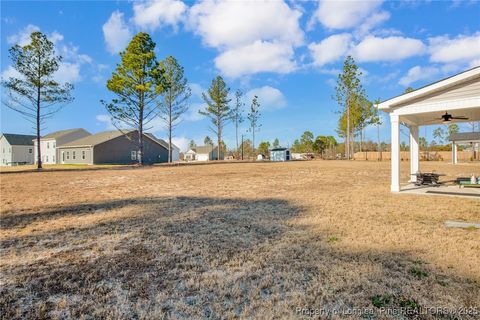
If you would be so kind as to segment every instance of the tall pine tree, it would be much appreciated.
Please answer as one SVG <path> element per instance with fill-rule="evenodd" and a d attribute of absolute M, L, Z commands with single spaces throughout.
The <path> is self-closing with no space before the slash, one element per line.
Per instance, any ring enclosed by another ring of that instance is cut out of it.
<path fill-rule="evenodd" d="M 232 117 L 232 112 L 229 104 L 230 100 L 228 97 L 229 89 L 221 76 L 218 76 L 213 79 L 210 87 L 207 92 L 202 94 L 202 96 L 207 106 L 204 110 L 200 110 L 199 113 L 209 118 L 213 126 L 209 128 L 217 137 L 217 159 L 220 159 L 222 138 L 223 131 L 224 127 Z"/>
<path fill-rule="evenodd" d="M 164 92 L 165 83 L 162 70 L 160 69 L 154 52 L 155 44 L 147 33 L 139 32 L 132 40 L 124 52 L 120 53 L 121 59 L 121 63 L 117 65 L 116 69 L 112 74 L 111 79 L 107 81 L 107 89 L 113 93 L 116 97 L 109 102 L 101 101 L 104 105 L 111 116 L 113 125 L 129 137 L 129 132 L 124 132 L 125 129 L 138 131 L 136 139 L 132 139 L 138 149 L 137 160 L 139 165 L 143 164 L 144 145 L 143 136 L 144 131 L 149 129 L 148 125 L 157 115 L 157 110 L 156 105 L 159 95 Z"/>
<path fill-rule="evenodd" d="M 47 119 L 51 117 L 56 113 L 67 103 L 74 101 L 71 92 L 73 89 L 73 85 L 66 83 L 62 85 L 55 81 L 54 74 L 59 68 L 62 58 L 63 57 L 55 55 L 54 45 L 45 35 L 40 32 L 33 32 L 30 36 L 30 43 L 24 46 L 14 45 L 9 51 L 13 66 L 20 76 L 16 77 L 11 77 L 7 80 L 1 83 L 7 90 L 8 95 L 7 99 L 2 99 L 3 104 L 9 108 L 21 114 L 27 121 L 31 122 L 36 131 L 37 151 L 37 168 L 42 169 L 40 141 L 41 135 L 41 127 Z"/>

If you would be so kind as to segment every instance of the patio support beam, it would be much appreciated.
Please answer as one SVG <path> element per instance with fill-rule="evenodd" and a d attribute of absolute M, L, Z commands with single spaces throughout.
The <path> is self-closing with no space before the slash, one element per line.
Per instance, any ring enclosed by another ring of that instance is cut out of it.
<path fill-rule="evenodd" d="M 391 192 L 400 192 L 400 131 L 400 127 L 399 116 L 395 114 L 391 113 L 390 115 L 391 129 Z"/>
<path fill-rule="evenodd" d="M 452 164 L 456 164 L 458 163 L 457 156 L 457 145 L 454 140 L 453 142 L 452 140 Z"/>
<path fill-rule="evenodd" d="M 411 125 L 410 127 L 409 125 L 410 133 L 410 171 L 411 175 L 410 178 L 410 182 L 416 182 L 417 178 L 415 174 L 419 171 L 419 128 L 420 127 Z"/>

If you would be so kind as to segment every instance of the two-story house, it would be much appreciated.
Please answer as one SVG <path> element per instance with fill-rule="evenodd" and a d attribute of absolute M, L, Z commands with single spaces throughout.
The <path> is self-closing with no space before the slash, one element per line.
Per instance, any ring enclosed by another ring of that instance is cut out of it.
<path fill-rule="evenodd" d="M 72 129 L 57 131 L 46 135 L 41 138 L 40 143 L 41 155 L 41 159 L 43 164 L 55 164 L 60 163 L 58 147 L 81 138 L 91 135 L 90 133 L 85 130 L 81 128 L 75 128 L 77 129 Z M 34 148 L 35 164 L 37 161 L 37 142 L 35 139 L 34 144 Z"/>

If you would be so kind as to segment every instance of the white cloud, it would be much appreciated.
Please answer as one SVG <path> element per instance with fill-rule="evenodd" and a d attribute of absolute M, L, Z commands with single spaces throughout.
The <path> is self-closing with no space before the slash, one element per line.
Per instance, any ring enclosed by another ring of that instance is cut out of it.
<path fill-rule="evenodd" d="M 64 43 L 64 37 L 60 32 L 55 31 L 50 34 L 47 34 L 48 39 L 54 44 L 56 54 L 61 55 L 63 59 L 59 66 L 59 68 L 54 75 L 55 80 L 61 83 L 67 82 L 72 83 L 79 82 L 82 78 L 80 73 L 82 64 L 92 64 L 93 60 L 89 55 L 79 53 L 79 48 L 69 43 Z M 30 43 L 30 34 L 33 32 L 41 31 L 39 27 L 31 24 L 29 24 L 18 33 L 8 37 L 7 41 L 11 44 L 18 44 L 22 46 Z M 19 73 L 15 71 L 14 67 L 9 66 L 2 74 L 3 77 L 11 76 L 18 77 Z"/>
<path fill-rule="evenodd" d="M 60 63 L 59 68 L 54 75 L 55 80 L 59 81 L 61 83 L 66 83 L 64 82 L 73 83 L 80 81 L 81 80 L 80 71 L 80 63 L 75 63 L 64 62 Z"/>
<path fill-rule="evenodd" d="M 336 61 L 346 54 L 349 49 L 351 45 L 351 41 L 352 35 L 344 33 L 342 34 L 333 35 L 323 40 L 319 43 L 313 43 L 308 46 L 312 55 L 314 61 L 314 65 L 318 66 L 322 66 L 329 63 Z"/>
<path fill-rule="evenodd" d="M 270 86 L 262 86 L 264 87 L 255 88 L 247 92 L 245 96 L 246 96 L 247 100 L 246 105 L 248 109 L 251 101 L 255 95 L 258 96 L 258 100 L 260 104 L 260 111 L 264 110 L 267 111 L 285 108 L 287 106 L 287 102 L 285 97 L 282 92 L 278 89 Z"/>
<path fill-rule="evenodd" d="M 407 58 L 423 54 L 426 50 L 425 46 L 421 41 L 417 39 L 395 36 L 383 38 L 372 36 L 366 36 L 359 44 L 354 47 L 352 52 L 355 58 L 360 62 L 383 61 L 398 61 Z"/>
<path fill-rule="evenodd" d="M 201 120 L 205 117 L 199 113 L 199 110 L 201 110 L 205 109 L 206 105 L 205 103 L 200 102 L 198 103 L 191 103 L 186 113 L 182 115 L 181 119 L 183 120 L 181 121 L 188 121 L 193 122 Z"/>
<path fill-rule="evenodd" d="M 30 37 L 31 33 L 40 31 L 39 27 L 35 25 L 29 24 L 23 29 L 18 33 L 10 36 L 6 39 L 9 44 L 17 44 L 21 46 L 24 46 L 30 43 Z"/>
<path fill-rule="evenodd" d="M 293 60 L 294 53 L 293 49 L 289 44 L 265 42 L 259 40 L 250 45 L 232 49 L 225 51 L 215 58 L 215 65 L 225 76 L 233 78 L 261 72 L 265 72 L 288 73 L 296 69 L 296 64 Z"/>
<path fill-rule="evenodd" d="M 182 1 L 174 0 L 149 0 L 151 1 L 136 2 L 133 6 L 134 15 L 133 20 L 136 25 L 144 29 L 154 30 L 163 25 L 169 25 L 176 29 L 178 23 L 184 19 L 184 15 L 187 10 L 187 6 Z"/>
<path fill-rule="evenodd" d="M 11 77 L 16 78 L 20 78 L 22 77 L 20 73 L 12 66 L 9 66 L 1 73 L 0 77 L 1 79 L 6 81 L 7 80 Z"/>
<path fill-rule="evenodd" d="M 390 13 L 389 13 L 385 11 L 380 11 L 374 13 L 370 16 L 357 28 L 356 33 L 359 37 L 366 34 L 372 29 L 376 26 L 379 25 L 384 22 L 390 18 Z"/>
<path fill-rule="evenodd" d="M 105 41 L 107 46 L 107 50 L 112 54 L 114 54 L 124 50 L 127 46 L 129 42 L 132 37 L 129 27 L 125 23 L 123 17 L 124 14 L 118 11 L 114 11 L 111 15 L 108 21 L 104 24 L 102 28 L 104 36 Z"/>
<path fill-rule="evenodd" d="M 181 151 L 188 151 L 189 147 L 190 140 L 188 138 L 184 137 L 172 137 L 172 143 L 178 147 Z M 163 139 L 168 142 L 168 138 L 166 137 L 163 138 Z"/>
<path fill-rule="evenodd" d="M 437 76 L 440 72 L 439 68 L 433 67 L 426 67 L 417 66 L 410 68 L 406 75 L 401 78 L 399 82 L 399 84 L 406 87 L 415 82 L 422 80 L 428 80 L 433 78 Z"/>
<path fill-rule="evenodd" d="M 364 1 L 333 1 L 321 0 L 313 18 L 329 29 L 347 29 L 355 27 L 364 21 L 369 23 L 367 19 L 370 15 L 378 10 L 382 3 L 383 2 L 378 0 Z M 380 17 L 376 17 L 377 20 Z"/>
<path fill-rule="evenodd" d="M 200 35 L 206 45 L 217 48 L 228 47 L 228 48 L 248 45 L 259 40 L 272 40 L 284 42 L 295 45 L 299 45 L 303 43 L 304 34 L 299 25 L 299 20 L 302 14 L 299 10 L 290 8 L 284 1 L 264 1 L 260 2 L 250 1 L 221 1 L 202 1 L 191 7 L 189 18 L 189 26 L 196 34 Z"/>
<path fill-rule="evenodd" d="M 105 114 L 101 114 L 96 116 L 96 120 L 105 126 L 105 130 L 117 130 L 117 129 L 112 123 L 111 118 L 109 115 Z"/>
<path fill-rule="evenodd" d="M 299 24 L 299 20 L 302 14 L 300 10 L 292 8 L 283 1 L 227 1 L 223 0 L 215 1 L 204 0 L 192 6 L 189 15 L 188 26 L 193 32 L 201 37 L 204 44 L 219 50 L 219 54 L 215 59 L 215 65 L 223 75 L 233 78 L 260 72 L 268 72 L 287 73 L 297 69 L 294 60 L 294 48 L 303 44 L 304 40 L 304 34 Z"/>
<path fill-rule="evenodd" d="M 470 36 L 460 35 L 451 39 L 447 36 L 442 36 L 429 38 L 429 45 L 430 59 L 432 62 L 447 63 L 471 63 L 476 60 L 480 59 L 480 31 Z"/>

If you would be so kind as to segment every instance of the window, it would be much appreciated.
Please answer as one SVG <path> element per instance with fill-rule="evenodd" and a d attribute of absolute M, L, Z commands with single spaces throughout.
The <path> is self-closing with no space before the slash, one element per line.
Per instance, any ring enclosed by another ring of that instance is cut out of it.
<path fill-rule="evenodd" d="M 47 149 L 49 149 L 49 142 L 46 143 Z"/>
<path fill-rule="evenodd" d="M 48 162 L 48 154 L 45 159 L 46 159 L 46 162 Z"/>
<path fill-rule="evenodd" d="M 53 142 L 53 148 L 57 147 L 56 146 L 56 142 Z"/>
<path fill-rule="evenodd" d="M 72 159 L 75 160 L 76 158 L 76 153 L 74 150 L 72 153 Z"/>
<path fill-rule="evenodd" d="M 31 149 L 33 148 L 29 148 L 29 153 L 31 154 L 33 150 Z"/>
<path fill-rule="evenodd" d="M 62 161 L 65 161 L 65 154 L 62 150 Z"/>
<path fill-rule="evenodd" d="M 82 159 L 84 160 L 86 158 L 85 151 L 82 151 Z"/>
<path fill-rule="evenodd" d="M 136 151 L 131 151 L 131 160 L 136 160 L 137 159 L 137 155 Z"/>
<path fill-rule="evenodd" d="M 55 156 L 52 156 L 53 160 L 52 158 L 52 162 L 55 162 Z"/>
<path fill-rule="evenodd" d="M 67 161 L 68 160 L 70 159 L 69 151 L 67 151 L 66 154 Z"/>

